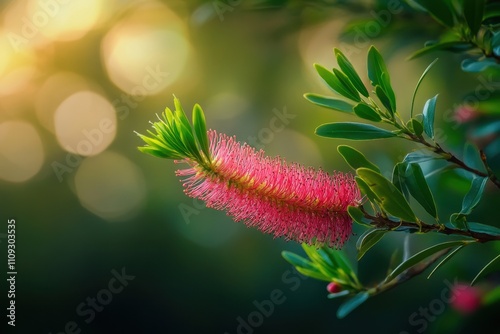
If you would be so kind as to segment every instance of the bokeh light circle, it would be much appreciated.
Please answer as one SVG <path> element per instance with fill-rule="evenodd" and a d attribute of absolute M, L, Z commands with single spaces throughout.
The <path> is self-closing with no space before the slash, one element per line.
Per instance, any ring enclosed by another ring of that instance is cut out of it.
<path fill-rule="evenodd" d="M 56 110 L 54 118 L 55 130 L 58 141 L 62 147 L 69 152 L 84 156 L 89 156 L 98 154 L 105 150 L 111 143 L 115 137 L 116 133 L 116 124 L 117 120 L 115 110 L 111 103 L 99 94 L 89 91 L 79 91 L 65 99 Z"/>
<path fill-rule="evenodd" d="M 12 182 L 23 182 L 28 180 L 38 173 L 42 166 L 44 161 L 44 151 L 40 137 L 36 129 L 30 123 L 23 121 L 8 121 L 0 124 L 0 178 Z"/>
<path fill-rule="evenodd" d="M 137 96 L 153 95 L 158 93 L 177 80 L 182 72 L 188 59 L 190 48 L 186 35 L 186 28 L 178 16 L 167 7 L 161 4 L 153 2 L 135 8 L 133 12 L 115 25 L 104 37 L 101 47 L 101 55 L 108 75 L 113 83 L 126 93 Z"/>
<path fill-rule="evenodd" d="M 96 156 L 87 158 L 82 162 L 77 171 L 75 177 L 75 189 L 78 197 L 83 207 L 106 220 L 113 221 L 122 221 L 134 217 L 141 207 L 144 201 L 146 193 L 146 189 L 144 176 L 138 167 L 127 158 L 117 153 L 108 151 Z"/>

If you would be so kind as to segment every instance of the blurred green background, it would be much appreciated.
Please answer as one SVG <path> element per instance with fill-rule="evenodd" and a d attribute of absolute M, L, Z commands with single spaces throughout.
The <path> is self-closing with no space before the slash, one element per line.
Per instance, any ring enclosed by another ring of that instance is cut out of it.
<path fill-rule="evenodd" d="M 471 247 L 427 281 L 424 275 L 369 301 L 341 321 L 334 316 L 340 300 L 328 300 L 324 282 L 301 278 L 280 256 L 282 249 L 302 253 L 298 244 L 276 240 L 184 196 L 173 162 L 140 154 L 135 147 L 142 144 L 133 131 L 143 132 L 166 106 L 172 107 L 174 93 L 188 112 L 194 103 L 200 103 L 206 114 L 208 127 L 237 137 L 273 155 L 325 170 L 349 170 L 335 149 L 344 142 L 315 137 L 314 130 L 320 123 L 353 119 L 309 104 L 302 96 L 306 92 L 330 94 L 311 66 L 315 62 L 334 67 L 333 47 L 339 47 L 364 74 L 364 60 L 369 46 L 374 43 L 386 57 L 403 115 L 408 108 L 415 83 L 434 55 L 409 62 L 405 58 L 441 29 L 428 18 L 398 2 L 397 15 L 388 11 L 391 1 L 219 1 L 89 0 L 57 1 L 14 0 L 1 2 L 0 54 L 0 232 L 3 278 L 6 274 L 6 220 L 15 218 L 17 247 L 16 328 L 9 328 L 2 313 L 4 332 L 23 333 L 203 333 L 418 333 L 442 326 L 452 326 L 461 319 L 446 305 L 429 320 L 420 315 L 409 320 L 420 307 L 429 307 L 454 280 L 470 280 L 491 256 L 494 247 Z M 440 110 L 449 117 L 439 120 L 449 149 L 460 149 L 464 139 L 455 128 L 449 112 L 462 97 L 480 83 L 475 75 L 461 73 L 456 57 L 444 54 L 420 89 L 415 108 L 421 109 L 425 100 L 440 92 Z M 361 261 L 360 274 L 364 282 L 375 282 L 383 276 L 393 250 L 402 246 L 401 235 L 389 236 Z M 387 169 L 413 146 L 404 142 L 377 141 L 354 144 L 371 159 Z M 446 189 L 440 203 L 444 208 L 443 216 L 457 211 L 469 183 L 452 173 L 432 186 Z M 255 315 L 261 302 L 268 299 L 277 288 L 285 297 L 268 315 Z M 107 293 L 114 271 L 134 276 L 119 293 Z M 482 204 L 479 218 L 491 217 L 500 198 L 492 193 L 490 201 Z M 105 304 L 90 320 L 88 298 L 96 298 Z M 433 242 L 433 238 L 412 237 L 415 250 Z M 5 278 L 1 280 L 2 310 L 7 306 Z M 256 325 L 239 329 L 239 317 Z M 353 240 L 345 250 L 354 257 Z"/>

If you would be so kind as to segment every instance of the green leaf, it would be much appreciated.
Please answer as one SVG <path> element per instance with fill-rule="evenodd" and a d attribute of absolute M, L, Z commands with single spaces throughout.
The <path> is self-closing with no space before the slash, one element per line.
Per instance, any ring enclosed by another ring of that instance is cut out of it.
<path fill-rule="evenodd" d="M 449 220 L 453 227 L 457 228 L 461 230 L 466 230 L 467 228 L 467 218 L 465 215 L 458 213 L 454 213 L 450 216 Z"/>
<path fill-rule="evenodd" d="M 296 270 L 300 273 L 306 276 L 314 278 L 320 280 L 328 282 L 332 281 L 331 280 L 331 278 L 327 276 L 326 276 L 318 269 L 313 270 L 304 268 L 302 267 L 296 267 Z"/>
<path fill-rule="evenodd" d="M 372 222 L 369 219 L 365 218 L 363 213 L 361 209 L 357 207 L 353 206 L 348 206 L 347 211 L 351 218 L 357 223 L 361 225 L 371 227 L 370 223 Z"/>
<path fill-rule="evenodd" d="M 308 93 L 304 95 L 306 99 L 314 104 L 331 109 L 343 112 L 352 113 L 353 105 L 343 100 L 331 98 L 326 96 L 316 94 Z"/>
<path fill-rule="evenodd" d="M 316 129 L 315 133 L 320 136 L 332 138 L 339 138 L 353 140 L 367 140 L 389 138 L 398 136 L 394 133 L 368 124 L 349 122 L 339 122 L 337 123 L 332 123 L 324 124 L 320 126 Z"/>
<path fill-rule="evenodd" d="M 348 290 L 342 290 L 342 291 L 335 293 L 331 293 L 327 295 L 327 298 L 332 299 L 348 295 L 351 292 Z"/>
<path fill-rule="evenodd" d="M 387 72 L 383 73 L 381 78 L 382 82 L 382 87 L 386 95 L 389 100 L 391 107 L 392 108 L 387 108 L 394 112 L 396 112 L 396 103 L 395 94 L 393 90 L 390 81 L 389 74 L 390 73 Z"/>
<path fill-rule="evenodd" d="M 428 280 L 434 273 L 440 267 L 446 263 L 450 259 L 461 249 L 466 245 L 461 245 L 456 248 L 450 253 L 441 261 L 437 264 L 429 274 L 427 277 Z"/>
<path fill-rule="evenodd" d="M 369 201 L 373 203 L 378 203 L 380 200 L 377 196 L 371 189 L 365 181 L 360 178 L 361 177 L 355 176 L 355 181 L 362 194 L 363 194 L 368 197 Z"/>
<path fill-rule="evenodd" d="M 392 107 L 391 102 L 384 90 L 381 86 L 377 85 L 376 87 L 375 85 L 375 92 L 377 96 L 387 110 L 392 114 L 394 111 Z"/>
<path fill-rule="evenodd" d="M 477 223 L 469 222 L 468 221 L 467 226 L 470 231 L 478 233 L 482 233 L 494 236 L 500 236 L 500 228 L 494 226 Z"/>
<path fill-rule="evenodd" d="M 452 9 L 448 1 L 446 0 L 438 0 L 440 1 L 432 0 L 413 0 L 428 11 L 429 13 L 435 20 L 444 25 L 451 28 L 454 26 L 454 19 Z"/>
<path fill-rule="evenodd" d="M 446 249 L 450 250 L 455 247 L 465 245 L 470 241 L 462 240 L 458 241 L 449 241 L 434 245 L 415 254 L 399 265 L 387 276 L 384 282 L 390 282 L 406 270 L 412 267 L 425 259 L 433 254 Z"/>
<path fill-rule="evenodd" d="M 486 6 L 483 17 L 483 20 L 486 21 L 492 19 L 494 19 L 500 17 L 500 3 L 488 3 Z"/>
<path fill-rule="evenodd" d="M 413 163 L 408 165 L 406 170 L 405 177 L 405 184 L 413 198 L 432 216 L 437 219 L 438 218 L 437 211 L 434 199 L 423 173 L 421 167 L 417 164 Z"/>
<path fill-rule="evenodd" d="M 495 68 L 499 68 L 500 66 L 495 59 L 489 58 L 476 59 L 472 58 L 467 58 L 462 61 L 461 66 L 462 70 L 466 72 L 470 72 L 475 73 L 481 72 L 491 67 Z"/>
<path fill-rule="evenodd" d="M 388 180 L 380 174 L 369 169 L 365 168 L 359 168 L 356 172 L 360 178 L 364 181 L 378 198 L 378 204 L 386 211 L 392 215 L 410 222 L 419 222 L 402 193 Z"/>
<path fill-rule="evenodd" d="M 351 264 L 348 260 L 345 255 L 341 250 L 337 250 L 326 247 L 322 247 L 320 251 L 324 252 L 329 258 L 335 268 L 337 268 L 338 272 L 346 274 L 351 277 L 353 281 L 358 281 L 356 276 L 353 268 Z"/>
<path fill-rule="evenodd" d="M 353 108 L 354 113 L 359 117 L 365 119 L 375 122 L 380 122 L 382 119 L 378 112 L 370 106 L 362 102 L 358 104 Z"/>
<path fill-rule="evenodd" d="M 332 263 L 325 260 L 318 252 L 315 246 L 308 246 L 305 244 L 301 245 L 308 256 L 321 272 L 321 273 L 327 277 L 332 278 L 336 277 L 337 275 L 337 271 L 334 267 Z"/>
<path fill-rule="evenodd" d="M 348 315 L 348 314 L 364 302 L 370 297 L 369 293 L 365 291 L 366 292 L 361 292 L 356 295 L 342 304 L 337 311 L 337 318 L 341 319 Z"/>
<path fill-rule="evenodd" d="M 403 162 L 406 163 L 420 163 L 429 161 L 437 159 L 443 159 L 443 157 L 441 156 L 435 155 L 434 153 L 426 151 L 416 151 L 408 154 L 404 157 Z"/>
<path fill-rule="evenodd" d="M 195 132 L 196 138 L 206 158 L 210 160 L 209 142 L 207 133 L 205 116 L 202 109 L 199 104 L 196 104 L 193 109 L 192 116 L 193 127 Z"/>
<path fill-rule="evenodd" d="M 481 26 L 483 20 L 483 16 L 486 2 L 486 0 L 463 0 L 463 13 L 466 21 L 470 29 L 472 35 L 475 36 L 478 32 Z"/>
<path fill-rule="evenodd" d="M 310 261 L 294 253 L 287 251 L 282 251 L 282 257 L 288 262 L 297 268 L 304 268 L 312 271 L 316 271 L 319 272 L 318 268 Z"/>
<path fill-rule="evenodd" d="M 382 56 L 378 50 L 373 46 L 371 46 L 368 53 L 367 63 L 368 75 L 371 81 L 373 86 L 377 86 L 378 85 L 382 87 L 384 86 L 384 81 L 382 77 L 382 73 L 387 73 L 388 71 Z"/>
<path fill-rule="evenodd" d="M 359 261 L 368 250 L 372 247 L 387 233 L 387 229 L 377 228 L 372 228 L 365 231 L 357 240 L 356 247 L 358 251 L 357 260 Z"/>
<path fill-rule="evenodd" d="M 395 164 L 392 175 L 392 182 L 397 189 L 401 192 L 407 201 L 409 200 L 409 192 L 407 186 L 406 188 L 405 180 L 405 176 L 407 165 L 406 163 L 402 162 Z"/>
<path fill-rule="evenodd" d="M 486 269 L 492 265 L 496 260 L 500 259 L 500 254 L 499 254 L 484 266 L 473 279 L 470 285 L 473 286 L 477 280 L 484 276 L 486 273 Z"/>
<path fill-rule="evenodd" d="M 448 42 L 442 42 L 430 45 L 418 50 L 414 53 L 408 57 L 408 60 L 417 58 L 429 53 L 437 51 L 448 51 L 461 52 L 469 50 L 475 48 L 473 44 L 469 42 L 459 41 L 450 41 Z"/>
<path fill-rule="evenodd" d="M 357 90 L 347 76 L 342 72 L 337 69 L 333 68 L 333 72 L 345 90 L 345 91 L 349 92 L 349 96 L 345 96 L 357 102 L 361 101 L 361 99 Z"/>
<path fill-rule="evenodd" d="M 410 117 L 413 117 L 413 112 L 415 99 L 416 95 L 421 83 L 432 67 L 438 60 L 438 58 L 437 57 L 434 61 L 429 64 L 420 77 L 415 87 L 412 97 L 410 111 Z"/>
<path fill-rule="evenodd" d="M 368 97 L 369 93 L 353 66 L 345 56 L 338 48 L 334 48 L 334 53 L 336 57 L 338 64 L 340 68 L 350 80 L 355 87 L 356 87 L 357 91 L 366 97 Z"/>
<path fill-rule="evenodd" d="M 355 170 L 361 167 L 365 167 L 380 173 L 380 169 L 375 165 L 368 160 L 366 158 L 361 152 L 349 146 L 345 145 L 339 145 L 336 150 L 341 154 L 344 159 L 349 165 L 349 166 Z"/>
<path fill-rule="evenodd" d="M 482 161 L 480 153 L 478 149 L 475 145 L 468 141 L 468 142 L 465 143 L 464 148 L 463 159 L 465 164 L 470 167 L 481 171 L 485 172 L 483 161 Z"/>
<path fill-rule="evenodd" d="M 414 118 L 413 118 L 408 122 L 409 127 L 413 132 L 415 135 L 420 136 L 423 132 L 423 126 L 421 122 Z"/>
<path fill-rule="evenodd" d="M 356 101 L 360 101 L 359 94 L 357 96 L 353 94 L 349 87 L 346 87 L 342 81 L 340 81 L 338 77 L 333 73 L 328 70 L 322 66 L 318 64 L 313 64 L 320 76 L 334 91 L 343 96 L 349 99 Z M 357 95 L 357 90 L 356 93 Z"/>
<path fill-rule="evenodd" d="M 497 287 L 485 293 L 485 294 L 482 299 L 482 304 L 486 306 L 486 305 L 490 305 L 495 303 L 499 301 L 500 299 L 500 286 L 497 286 Z"/>
<path fill-rule="evenodd" d="M 462 204 L 462 208 L 459 214 L 465 215 L 469 215 L 472 211 L 477 205 L 480 201 L 488 178 L 486 177 L 475 177 L 472 181 L 469 189 L 463 200 Z"/>
<path fill-rule="evenodd" d="M 426 135 L 433 139 L 434 137 L 434 118 L 436 106 L 436 103 L 438 95 L 436 95 L 425 103 L 423 110 L 423 124 Z"/>

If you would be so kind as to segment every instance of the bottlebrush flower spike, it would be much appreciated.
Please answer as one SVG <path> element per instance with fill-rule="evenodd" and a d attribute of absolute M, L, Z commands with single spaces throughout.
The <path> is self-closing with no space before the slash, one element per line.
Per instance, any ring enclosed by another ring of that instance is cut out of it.
<path fill-rule="evenodd" d="M 347 212 L 347 206 L 359 204 L 360 194 L 352 175 L 337 172 L 332 175 L 293 163 L 289 164 L 279 157 L 271 158 L 265 156 L 262 150 L 257 151 L 248 145 L 238 143 L 235 138 L 211 130 L 207 132 L 203 111 L 199 105 L 194 105 L 191 126 L 178 100 L 174 97 L 175 111 L 166 109 L 162 120 L 152 123 L 154 131 L 147 130 L 150 136 L 138 134 L 146 144 L 138 150 L 158 157 L 174 159 L 176 163 L 186 163 L 189 168 L 178 170 L 176 174 L 183 177 L 184 192 L 191 197 L 200 199 L 206 202 L 207 207 L 225 211 L 236 221 L 242 221 L 248 226 L 253 226 L 266 233 L 270 233 L 275 236 L 310 244 L 327 244 L 334 247 L 341 247 L 351 234 L 352 222 Z"/>

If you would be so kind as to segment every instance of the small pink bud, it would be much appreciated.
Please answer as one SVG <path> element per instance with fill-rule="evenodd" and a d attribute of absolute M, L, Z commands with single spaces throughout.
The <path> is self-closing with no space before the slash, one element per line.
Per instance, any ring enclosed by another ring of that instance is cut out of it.
<path fill-rule="evenodd" d="M 337 293 L 343 290 L 342 289 L 342 288 L 338 283 L 332 282 L 327 285 L 327 291 L 330 293 Z"/>
<path fill-rule="evenodd" d="M 480 291 L 476 288 L 465 284 L 457 284 L 452 288 L 452 293 L 451 304 L 454 309 L 463 314 L 469 314 L 473 312 L 480 307 L 481 303 L 481 295 Z"/>

